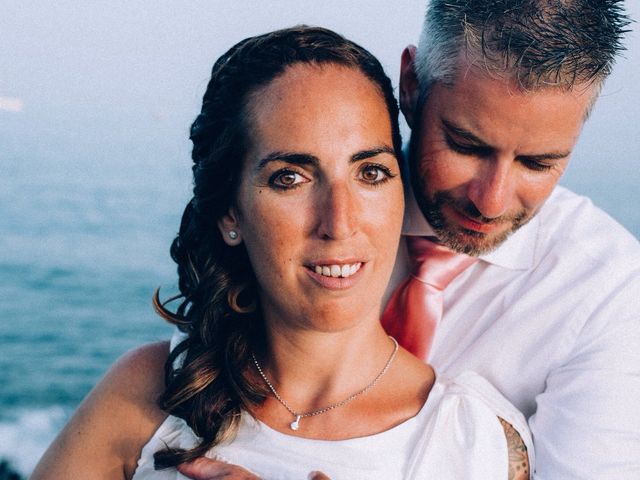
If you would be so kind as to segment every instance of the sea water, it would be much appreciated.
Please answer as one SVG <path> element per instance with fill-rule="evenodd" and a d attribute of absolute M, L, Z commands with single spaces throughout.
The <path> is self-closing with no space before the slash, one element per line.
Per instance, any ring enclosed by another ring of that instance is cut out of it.
<path fill-rule="evenodd" d="M 179 146 L 177 155 L 154 148 L 136 158 L 134 149 L 125 154 L 96 150 L 91 156 L 81 149 L 47 142 L 49 149 L 39 143 L 28 149 L 0 135 L 4 148 L 0 154 L 0 459 L 7 459 L 13 468 L 26 476 L 74 409 L 115 359 L 128 350 L 146 342 L 169 338 L 172 328 L 152 312 L 151 297 L 158 286 L 167 294 L 176 292 L 175 266 L 169 256 L 169 246 L 179 227 L 180 216 L 189 196 L 190 178 L 188 150 Z"/>

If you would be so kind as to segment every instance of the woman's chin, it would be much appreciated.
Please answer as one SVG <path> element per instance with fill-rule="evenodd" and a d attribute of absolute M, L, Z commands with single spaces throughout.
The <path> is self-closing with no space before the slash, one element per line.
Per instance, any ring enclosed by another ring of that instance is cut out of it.
<path fill-rule="evenodd" d="M 298 312 L 291 312 L 298 315 L 298 321 L 312 330 L 323 332 L 339 332 L 353 329 L 366 322 L 379 322 L 380 305 L 372 305 L 371 298 L 380 298 L 373 295 L 370 288 L 364 292 L 353 292 L 353 295 L 332 295 L 331 299 L 326 296 L 310 295 L 305 298 L 306 306 L 301 308 Z"/>

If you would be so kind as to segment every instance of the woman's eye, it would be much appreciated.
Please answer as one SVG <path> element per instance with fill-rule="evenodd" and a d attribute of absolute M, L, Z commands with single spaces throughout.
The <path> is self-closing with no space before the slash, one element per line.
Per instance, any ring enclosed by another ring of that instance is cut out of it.
<path fill-rule="evenodd" d="M 307 181 L 305 177 L 296 172 L 289 170 L 280 170 L 272 175 L 269 180 L 269 184 L 276 187 L 281 188 L 290 188 Z"/>
<path fill-rule="evenodd" d="M 394 176 L 388 168 L 382 165 L 368 165 L 363 167 L 361 171 L 361 178 L 366 182 L 372 184 L 378 184 L 385 181 Z"/>

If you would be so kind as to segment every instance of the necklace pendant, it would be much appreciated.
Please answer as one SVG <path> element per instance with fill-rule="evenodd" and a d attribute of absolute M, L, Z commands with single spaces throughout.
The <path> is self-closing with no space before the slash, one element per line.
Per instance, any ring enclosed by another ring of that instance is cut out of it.
<path fill-rule="evenodd" d="M 299 422 L 301 418 L 301 415 L 296 415 L 296 419 L 290 424 L 290 427 L 293 431 L 297 431 L 299 428 Z"/>

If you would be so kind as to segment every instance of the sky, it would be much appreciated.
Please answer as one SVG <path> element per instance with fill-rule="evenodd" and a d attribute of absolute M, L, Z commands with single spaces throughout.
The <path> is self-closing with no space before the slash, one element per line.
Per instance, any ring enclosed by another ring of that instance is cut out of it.
<path fill-rule="evenodd" d="M 100 1 L 60 0 L 56 1 L 4 0 L 0 21 L 0 140 L 15 159 L 27 151 L 34 155 L 66 159 L 66 168 L 86 169 L 92 164 L 131 168 L 132 159 L 145 165 L 159 162 L 188 161 L 187 129 L 197 112 L 214 60 L 240 39 L 277 28 L 303 23 L 327 26 L 362 44 L 379 57 L 396 85 L 400 54 L 406 45 L 417 41 L 424 12 L 424 0 L 301 1 L 297 0 L 242 1 L 193 0 L 180 2 L 160 0 Z M 640 221 L 633 202 L 620 202 L 620 190 L 640 179 L 635 157 L 640 150 L 639 120 L 640 90 L 640 35 L 633 31 L 626 40 L 628 48 L 613 72 L 575 150 L 573 161 L 564 181 L 577 190 L 587 193 L 615 215 L 634 215 Z M 631 16 L 640 20 L 640 1 L 626 1 Z"/>

